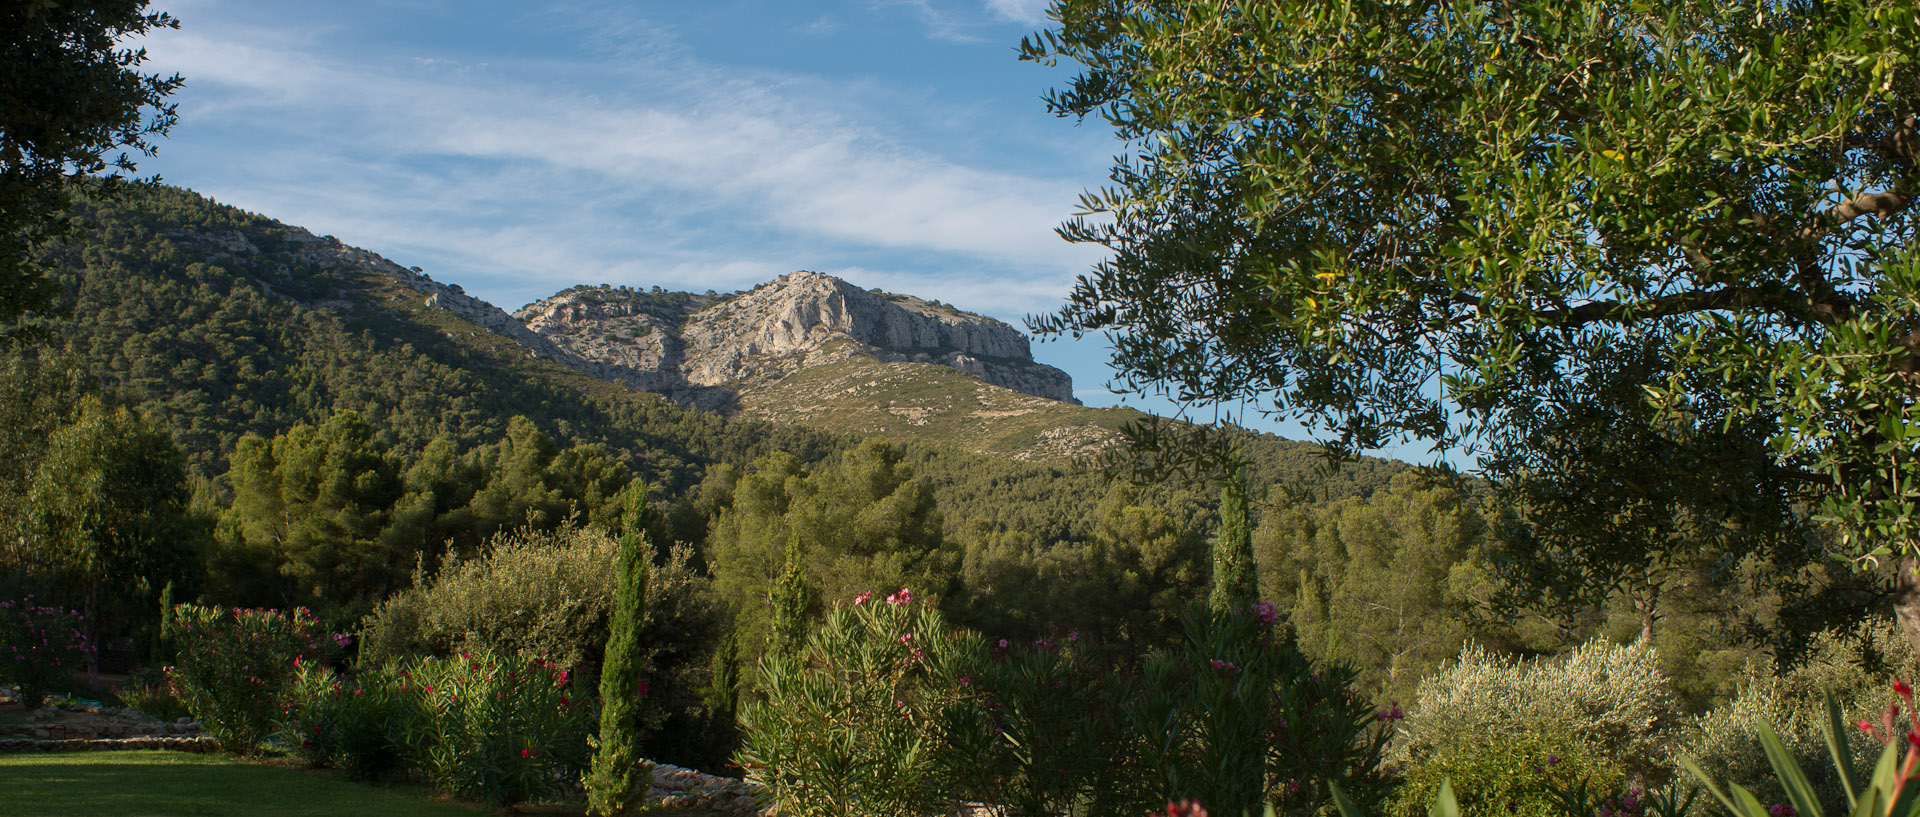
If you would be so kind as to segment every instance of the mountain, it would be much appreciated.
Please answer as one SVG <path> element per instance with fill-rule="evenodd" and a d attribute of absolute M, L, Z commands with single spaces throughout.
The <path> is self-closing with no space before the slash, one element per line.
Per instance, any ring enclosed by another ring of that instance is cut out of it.
<path fill-rule="evenodd" d="M 807 425 L 905 441 L 935 442 L 1018 459 L 1067 460 L 1095 453 L 1115 440 L 1114 428 L 1138 415 L 1133 412 L 1084 408 L 1072 396 L 1072 379 L 1062 371 L 1033 361 L 1027 337 L 1002 322 L 915 297 L 862 289 L 830 275 L 801 270 L 740 294 L 712 295 L 606 286 L 579 286 L 519 309 L 514 316 L 560 352 L 541 351 L 589 375 L 668 395 L 680 403 L 783 424 Z"/>
<path fill-rule="evenodd" d="M 707 408 L 727 408 L 732 397 L 771 385 L 811 367 L 852 359 L 944 365 L 995 386 L 1073 405 L 1071 377 L 1059 370 L 1033 361 L 1027 337 L 1002 322 L 915 297 L 865 290 L 829 275 L 800 270 L 739 294 L 721 296 L 597 286 L 576 287 L 522 308 L 513 315 L 548 341 L 599 367 L 595 374 Z"/>
<path fill-rule="evenodd" d="M 117 199 L 80 204 L 88 232 L 50 252 L 62 289 L 56 342 L 74 365 L 168 427 L 201 477 L 219 476 L 239 435 L 270 436 L 343 410 L 360 412 L 395 456 L 412 457 L 442 439 L 463 450 L 502 438 L 512 417 L 524 416 L 563 444 L 600 443 L 619 453 L 637 473 L 675 490 L 691 485 L 712 462 L 742 463 L 776 449 L 816 462 L 866 436 L 991 455 L 992 460 L 1053 468 L 1101 451 L 1138 412 L 1082 406 L 1053 398 L 1071 396 L 1067 375 L 1031 361 L 1025 337 L 1004 324 L 910 296 L 875 293 L 817 273 L 794 273 L 743 294 L 700 294 L 579 286 L 521 309 L 518 316 L 375 253 L 172 187 L 127 187 Z M 1401 465 L 1374 459 L 1341 467 L 1339 476 L 1321 475 L 1315 446 L 1257 434 L 1254 450 L 1288 484 L 1343 495 L 1368 493 Z"/>

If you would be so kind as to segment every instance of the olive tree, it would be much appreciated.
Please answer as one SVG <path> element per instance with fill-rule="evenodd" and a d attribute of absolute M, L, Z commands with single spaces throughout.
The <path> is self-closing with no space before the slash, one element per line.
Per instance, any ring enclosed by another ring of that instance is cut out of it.
<path fill-rule="evenodd" d="M 1059 115 L 1107 120 L 1125 145 L 1106 189 L 1090 193 L 1062 236 L 1108 250 L 1059 312 L 1034 320 L 1041 333 L 1111 335 L 1118 382 L 1192 401 L 1247 401 L 1300 420 L 1347 452 L 1414 437 L 1494 452 L 1522 474 L 1539 470 L 1524 457 L 1582 406 L 1638 404 L 1652 408 L 1640 427 L 1738 436 L 1724 468 L 1701 456 L 1702 479 L 1730 482 L 1722 493 L 1773 492 L 1768 512 L 1807 501 L 1847 555 L 1864 565 L 1898 561 L 1896 607 L 1909 639 L 1920 643 L 1920 515 L 1920 255 L 1915 252 L 1916 114 L 1920 114 L 1920 4 L 1912 0 L 1633 1 L 1621 0 L 1181 0 L 1055 0 L 1052 26 L 1022 43 L 1023 58 L 1076 65 L 1080 73 L 1047 100 Z M 1596 376 L 1651 355 L 1630 377 Z"/>
<path fill-rule="evenodd" d="M 0 322 L 10 322 L 45 308 L 54 288 L 36 254 L 40 245 L 69 227 L 67 212 L 77 183 L 97 193 L 112 189 L 92 182 L 105 170 L 109 179 L 135 170 L 134 154 L 152 154 L 152 138 L 165 134 L 175 121 L 175 107 L 164 100 L 183 84 L 178 76 L 163 77 L 139 71 L 147 55 L 128 43 L 156 30 L 179 27 L 171 15 L 147 11 L 148 0 L 21 0 L 0 4 Z"/>

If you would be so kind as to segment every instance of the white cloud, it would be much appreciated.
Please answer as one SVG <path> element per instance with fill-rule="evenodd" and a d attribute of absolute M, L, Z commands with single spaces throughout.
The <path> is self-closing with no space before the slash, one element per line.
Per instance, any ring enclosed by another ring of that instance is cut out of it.
<path fill-rule="evenodd" d="M 157 66 L 189 76 L 184 133 L 199 119 L 266 130 L 258 149 L 299 155 L 302 145 L 317 154 L 307 160 L 332 162 L 347 185 L 400 200 L 417 198 L 420 184 L 434 192 L 430 210 L 447 211 L 531 198 L 559 203 L 571 198 L 671 200 L 684 212 L 702 212 L 813 243 L 949 254 L 1012 268 L 1082 266 L 1090 254 L 1060 242 L 1050 230 L 1071 208 L 1081 184 L 962 165 L 888 138 L 885 117 L 823 93 L 805 80 L 726 75 L 698 65 L 656 74 L 648 97 L 610 98 L 522 76 L 518 66 L 463 66 L 455 72 L 426 57 L 356 64 L 250 30 L 176 32 L 148 43 Z M 394 167 L 430 163 L 461 162 L 462 174 L 442 177 Z M 355 166 L 380 178 L 356 183 L 347 178 Z"/>
<path fill-rule="evenodd" d="M 987 0 L 986 5 L 991 12 L 1005 19 L 1030 24 L 1042 24 L 1047 22 L 1046 13 L 1053 0 Z"/>

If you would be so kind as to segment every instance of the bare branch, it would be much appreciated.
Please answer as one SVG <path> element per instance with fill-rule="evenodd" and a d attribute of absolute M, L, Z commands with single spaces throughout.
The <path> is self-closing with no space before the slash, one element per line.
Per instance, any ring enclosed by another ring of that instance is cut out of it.
<path fill-rule="evenodd" d="M 1865 215 L 1883 216 L 1898 212 L 1912 205 L 1914 197 L 1897 189 L 1855 195 L 1819 213 L 1814 224 L 1803 229 L 1798 236 L 1805 241 L 1824 234 L 1839 226 Z"/>

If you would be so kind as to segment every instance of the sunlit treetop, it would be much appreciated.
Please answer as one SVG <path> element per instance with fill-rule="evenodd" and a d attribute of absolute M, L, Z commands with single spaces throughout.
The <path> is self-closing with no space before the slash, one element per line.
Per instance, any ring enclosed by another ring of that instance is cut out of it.
<path fill-rule="evenodd" d="M 1497 452 L 1539 438 L 1537 423 L 1553 405 L 1612 400 L 1576 384 L 1638 390 L 1674 424 L 1738 425 L 1772 442 L 1775 471 L 1813 488 L 1860 556 L 1913 542 L 1920 421 L 1920 263 L 1914 246 L 1920 4 L 1910 0 L 1763 3 L 1536 0 L 1489 2 L 1059 0 L 1051 27 L 1023 43 L 1023 57 L 1080 69 L 1047 103 L 1062 116 L 1105 119 L 1126 143 L 1106 189 L 1087 195 L 1063 236 L 1107 248 L 1110 257 L 1080 279 L 1064 309 L 1036 323 L 1044 333 L 1112 335 L 1119 381 L 1192 401 L 1253 400 L 1353 451 L 1411 437 Z M 1640 379 L 1584 376 L 1651 348 L 1657 362 Z"/>

